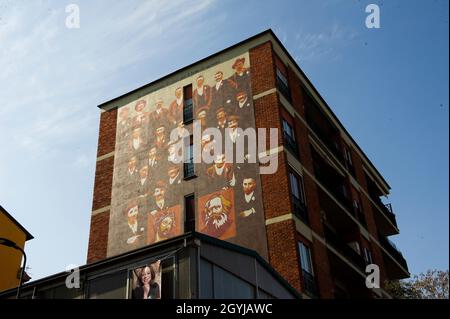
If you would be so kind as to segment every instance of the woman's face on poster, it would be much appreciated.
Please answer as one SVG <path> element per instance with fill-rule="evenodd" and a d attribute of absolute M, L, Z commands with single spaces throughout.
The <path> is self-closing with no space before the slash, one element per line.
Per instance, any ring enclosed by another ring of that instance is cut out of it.
<path fill-rule="evenodd" d="M 141 273 L 141 280 L 144 285 L 150 283 L 152 279 L 151 271 L 149 267 L 147 267 L 149 266 L 145 267 Z"/>

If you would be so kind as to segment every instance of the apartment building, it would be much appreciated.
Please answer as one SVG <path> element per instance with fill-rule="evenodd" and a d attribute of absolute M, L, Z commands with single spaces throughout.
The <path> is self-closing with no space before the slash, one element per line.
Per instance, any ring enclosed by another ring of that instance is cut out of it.
<path fill-rule="evenodd" d="M 399 233 L 393 207 L 380 199 L 390 193 L 390 186 L 334 114 L 328 105 L 272 31 L 268 30 L 101 105 L 101 114 L 87 264 L 97 265 L 181 238 L 189 233 L 199 233 L 253 252 L 269 265 L 303 298 L 390 298 L 383 288 L 385 281 L 409 277 L 407 262 L 388 238 Z M 236 148 L 236 137 L 243 134 L 235 128 L 261 130 L 277 129 L 278 137 L 275 146 L 260 136 L 257 141 L 244 144 L 244 161 L 239 161 L 222 151 L 218 153 L 213 146 L 224 142 Z M 378 265 L 381 289 L 367 289 L 366 284 L 366 267 L 370 264 Z M 198 149 L 212 156 L 212 163 L 194 161 Z M 237 263 L 233 274 L 246 281 L 241 275 L 252 271 Z M 277 163 L 277 169 L 269 174 L 261 172 L 270 159 Z M 208 282 L 206 268 L 199 267 L 198 282 Z M 183 146 L 183 162 L 176 161 L 180 141 Z M 207 128 L 214 128 L 221 133 L 220 137 L 209 132 Z M 169 276 L 167 280 L 179 282 L 184 278 Z M 213 253 L 201 260 L 212 263 Z M 207 296 L 197 291 L 193 298 Z M 165 267 L 178 267 L 176 262 Z M 259 146 L 255 152 L 253 143 Z"/>

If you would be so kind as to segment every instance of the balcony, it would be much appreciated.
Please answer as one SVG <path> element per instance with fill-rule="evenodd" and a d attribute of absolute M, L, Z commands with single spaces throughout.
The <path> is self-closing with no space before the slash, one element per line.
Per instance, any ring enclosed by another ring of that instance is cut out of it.
<path fill-rule="evenodd" d="M 384 236 L 380 234 L 379 235 L 379 241 L 381 245 L 404 269 L 408 271 L 408 268 L 407 263 L 401 252 L 398 250 L 394 243 Z"/>
<path fill-rule="evenodd" d="M 325 173 L 325 170 L 321 168 L 318 164 L 314 163 L 314 167 L 315 175 L 317 179 L 339 202 L 342 205 L 350 212 L 353 212 L 353 206 L 350 201 L 344 193 L 343 190 L 343 181 L 337 182 L 335 178 L 337 174 L 335 173 L 332 175 Z"/>
<path fill-rule="evenodd" d="M 377 208 L 378 207 L 379 208 L 388 220 L 397 228 L 398 228 L 395 215 L 393 212 L 392 205 L 390 204 L 384 204 L 379 197 L 378 197 L 371 195 L 372 200 L 375 202 Z"/>
<path fill-rule="evenodd" d="M 340 253 L 348 260 L 353 263 L 356 267 L 365 272 L 365 267 L 366 265 L 363 257 L 360 255 L 353 249 L 338 235 L 332 230 L 328 226 L 324 225 L 324 233 L 326 242 L 332 246 L 336 250 Z"/>
<path fill-rule="evenodd" d="M 310 223 L 309 222 L 306 205 L 305 204 L 301 202 L 301 200 L 291 195 L 291 199 L 293 210 L 294 215 L 295 215 L 301 219 L 304 223 L 308 225 Z"/>
<path fill-rule="evenodd" d="M 317 289 L 314 276 L 308 272 L 304 270 L 302 270 L 303 282 L 303 288 L 306 293 L 307 294 L 312 298 L 317 298 L 318 296 Z"/>

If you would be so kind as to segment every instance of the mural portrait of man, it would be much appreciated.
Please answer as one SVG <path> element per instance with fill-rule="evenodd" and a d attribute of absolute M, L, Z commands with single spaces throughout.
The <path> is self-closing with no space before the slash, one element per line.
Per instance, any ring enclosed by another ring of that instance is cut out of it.
<path fill-rule="evenodd" d="M 203 233 L 210 236 L 221 239 L 233 238 L 236 234 L 235 216 L 234 205 L 233 190 L 230 190 L 218 192 L 204 196 L 199 199 L 199 206 L 202 210 L 198 219 L 198 229 Z"/>
<path fill-rule="evenodd" d="M 182 234 L 181 219 L 181 205 L 176 205 L 176 206 L 168 208 L 164 210 L 153 216 L 149 214 L 147 233 L 147 241 L 149 244 L 154 243 L 177 236 Z"/>

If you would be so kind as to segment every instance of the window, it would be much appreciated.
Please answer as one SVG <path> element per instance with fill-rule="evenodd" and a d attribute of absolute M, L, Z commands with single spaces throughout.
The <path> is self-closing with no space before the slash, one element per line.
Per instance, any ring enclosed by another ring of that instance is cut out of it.
<path fill-rule="evenodd" d="M 312 296 L 316 296 L 317 294 L 312 263 L 310 250 L 308 246 L 307 246 L 301 242 L 298 242 L 300 258 L 300 262 L 302 270 L 303 283 L 304 289 L 308 294 Z"/>
<path fill-rule="evenodd" d="M 364 254 L 364 259 L 366 262 L 366 264 L 372 264 L 373 262 L 372 256 L 370 250 L 368 248 L 364 248 L 363 250 Z"/>
<path fill-rule="evenodd" d="M 283 121 L 283 129 L 284 143 L 287 149 L 295 155 L 298 155 L 298 150 L 295 138 L 295 133 L 293 128 L 284 118 Z"/>
<path fill-rule="evenodd" d="M 184 178 L 190 178 L 195 176 L 194 168 L 193 153 L 193 143 L 192 136 L 190 136 L 189 139 L 189 145 L 186 150 L 185 154 L 184 167 Z"/>
<path fill-rule="evenodd" d="M 255 287 L 242 279 L 210 262 L 202 258 L 200 260 L 200 299 L 255 299 Z"/>
<path fill-rule="evenodd" d="M 296 215 L 306 223 L 308 223 L 308 219 L 307 215 L 305 198 L 302 178 L 291 171 L 289 174 L 290 186 L 292 206 L 293 206 L 294 214 Z"/>
<path fill-rule="evenodd" d="M 356 175 L 354 168 L 352 159 L 352 155 L 349 147 L 345 145 L 344 148 L 344 157 L 346 165 L 347 168 L 352 175 L 353 176 L 355 177 Z"/>
<path fill-rule="evenodd" d="M 185 197 L 185 232 L 194 231 L 195 231 L 195 198 L 194 194 L 192 194 Z"/>
<path fill-rule="evenodd" d="M 193 121 L 193 111 L 192 90 L 192 86 L 191 84 L 186 86 L 183 89 L 183 121 L 185 124 L 189 123 Z"/>
<path fill-rule="evenodd" d="M 276 80 L 277 88 L 288 101 L 291 101 L 291 96 L 288 82 L 287 77 L 283 71 L 278 67 L 276 69 Z"/>
<path fill-rule="evenodd" d="M 89 281 L 89 299 L 126 299 L 127 285 L 127 278 L 128 276 L 127 271 L 124 271 L 109 275 L 103 276 Z"/>

